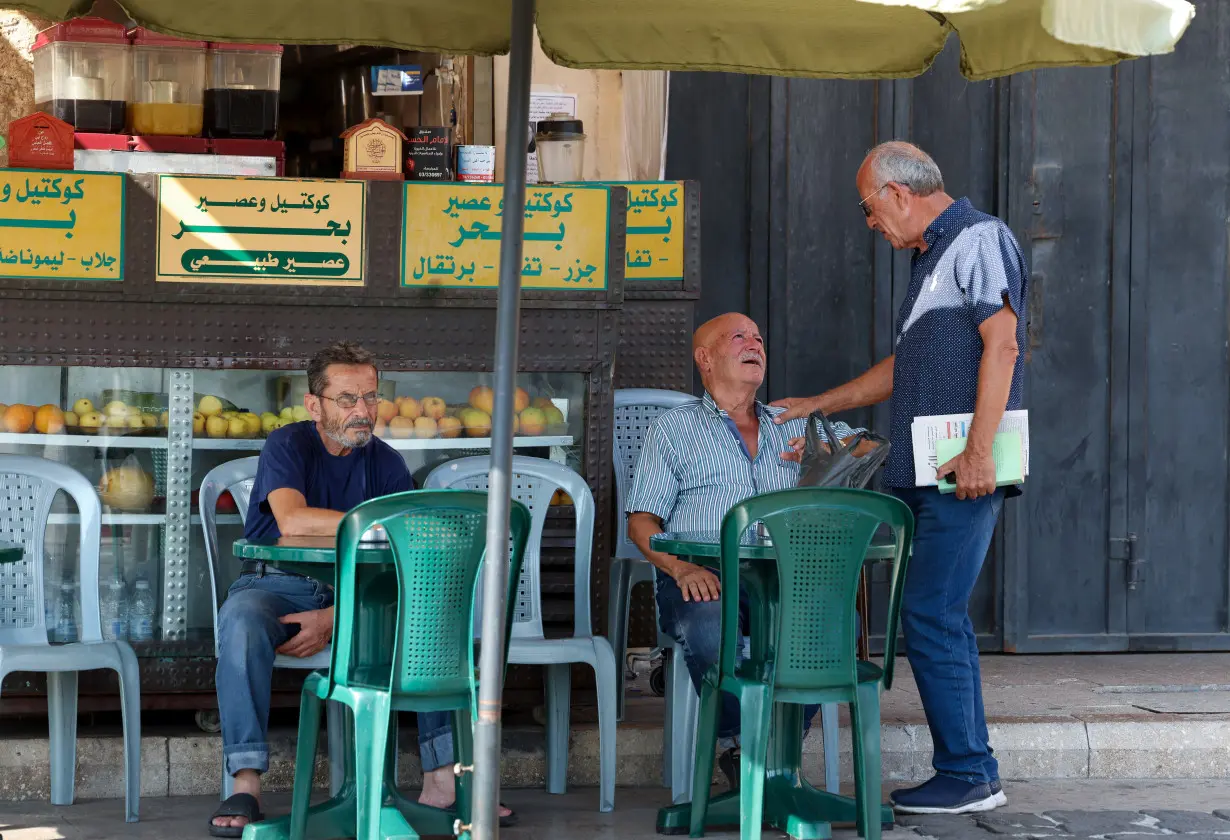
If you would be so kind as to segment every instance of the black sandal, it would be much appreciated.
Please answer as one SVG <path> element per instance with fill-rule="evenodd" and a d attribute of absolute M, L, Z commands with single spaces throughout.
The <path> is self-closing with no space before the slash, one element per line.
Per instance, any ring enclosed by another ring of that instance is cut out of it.
<path fill-rule="evenodd" d="M 209 832 L 211 836 L 225 838 L 242 838 L 244 827 L 214 825 L 213 820 L 219 817 L 242 817 L 247 818 L 249 824 L 264 821 L 264 815 L 260 812 L 258 799 L 247 793 L 236 793 L 222 802 L 211 816 L 209 823 Z"/>

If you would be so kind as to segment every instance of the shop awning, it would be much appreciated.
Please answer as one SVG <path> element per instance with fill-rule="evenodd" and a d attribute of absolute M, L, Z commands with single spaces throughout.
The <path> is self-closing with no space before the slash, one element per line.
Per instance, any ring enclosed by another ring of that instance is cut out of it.
<path fill-rule="evenodd" d="M 1110 64 L 1130 57 L 1170 52 L 1192 19 L 1195 7 L 1185 0 L 602 0 L 538 0 L 537 25 L 544 50 L 557 63 L 571 67 L 700 70 L 851 79 L 909 77 L 926 70 L 954 31 L 962 42 L 964 75 L 975 80 L 1044 67 Z M 123 6 L 137 22 L 168 33 L 202 39 L 314 44 L 354 43 L 458 54 L 495 54 L 508 52 L 511 0 L 194 0 L 124 0 Z M 91 0 L 36 0 L 9 5 L 58 20 L 87 12 Z"/>

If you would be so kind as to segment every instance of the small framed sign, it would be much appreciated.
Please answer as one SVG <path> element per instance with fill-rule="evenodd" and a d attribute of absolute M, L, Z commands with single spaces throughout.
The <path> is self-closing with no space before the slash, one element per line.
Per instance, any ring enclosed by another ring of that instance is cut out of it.
<path fill-rule="evenodd" d="M 385 65 L 371 67 L 371 80 L 372 94 L 379 96 L 418 95 L 423 94 L 423 74 L 420 66 L 414 65 Z"/>

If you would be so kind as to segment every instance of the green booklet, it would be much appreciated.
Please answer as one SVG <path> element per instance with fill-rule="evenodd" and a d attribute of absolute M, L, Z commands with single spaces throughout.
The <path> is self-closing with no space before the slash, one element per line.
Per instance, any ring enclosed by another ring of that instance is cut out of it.
<path fill-rule="evenodd" d="M 1022 439 L 1018 431 L 997 433 L 993 440 L 993 455 L 996 471 L 996 486 L 1002 486 L 1021 484 L 1024 480 Z M 950 438 L 936 441 L 937 464 L 941 466 L 963 452 L 967 442 L 967 438 Z M 956 486 L 953 475 L 938 480 L 939 491 L 945 494 L 955 492 Z"/>

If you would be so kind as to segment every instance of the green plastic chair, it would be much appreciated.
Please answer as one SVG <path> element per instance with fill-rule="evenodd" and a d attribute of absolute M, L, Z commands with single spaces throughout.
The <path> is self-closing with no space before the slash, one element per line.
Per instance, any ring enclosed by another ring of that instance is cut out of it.
<path fill-rule="evenodd" d="M 346 514 L 338 528 L 334 641 L 330 670 L 309 675 L 302 692 L 290 837 L 305 838 L 322 703 L 332 699 L 352 708 L 355 722 L 355 774 L 339 795 L 356 797 L 354 825 L 337 827 L 345 837 L 370 838 L 419 836 L 396 806 L 384 804 L 388 785 L 393 783 L 393 768 L 387 766 L 393 712 L 452 711 L 456 761 L 465 767 L 473 763 L 473 725 L 477 706 L 473 630 L 475 587 L 485 550 L 487 493 L 463 490 L 419 491 L 391 495 L 363 503 Z M 397 626 L 391 664 L 370 664 L 372 639 L 360 625 L 356 554 L 361 536 L 377 523 L 385 528 L 395 558 Z M 513 501 L 510 519 L 511 542 L 505 660 L 522 558 L 532 519 L 527 507 Z M 457 814 L 465 824 L 470 821 L 470 777 L 462 775 L 457 782 Z M 425 814 L 424 833 L 438 833 L 440 810 L 405 802 L 402 807 Z M 442 833 L 451 833 L 451 822 Z"/>
<path fill-rule="evenodd" d="M 741 702 L 741 747 L 740 816 L 742 840 L 760 838 L 763 815 L 768 811 L 777 827 L 794 837 L 807 836 L 800 823 L 821 821 L 823 793 L 808 785 L 801 777 L 801 705 L 842 702 L 850 703 L 859 834 L 869 840 L 879 840 L 881 831 L 880 690 L 892 685 L 899 610 L 914 527 L 912 512 L 901 500 L 883 494 L 844 488 L 802 488 L 764 494 L 741 502 L 727 513 L 721 526 L 721 581 L 737 581 L 749 592 L 751 651 L 747 659 L 739 661 L 739 587 L 724 584 L 721 595 L 722 629 L 719 663 L 706 675 L 702 688 L 694 779 L 712 779 L 721 690 L 733 693 Z M 856 594 L 867 548 L 882 522 L 892 527 L 896 543 L 882 667 L 856 658 Z M 776 549 L 777 561 L 739 561 L 739 542 L 757 520 L 764 523 Z M 692 801 L 690 836 L 703 837 L 710 786 L 697 784 Z M 773 704 L 797 704 L 778 720 L 791 723 L 776 733 L 771 757 L 769 747 Z"/>

